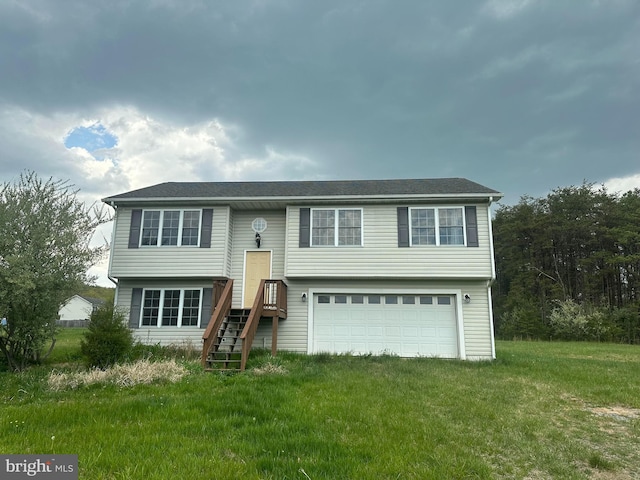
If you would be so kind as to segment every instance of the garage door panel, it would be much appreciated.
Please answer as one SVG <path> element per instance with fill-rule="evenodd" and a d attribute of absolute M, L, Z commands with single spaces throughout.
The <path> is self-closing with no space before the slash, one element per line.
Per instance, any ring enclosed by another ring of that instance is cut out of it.
<path fill-rule="evenodd" d="M 388 326 L 384 328 L 384 330 L 386 337 L 391 338 L 401 338 L 402 336 L 400 327 L 395 325 L 391 325 L 393 326 Z"/>
<path fill-rule="evenodd" d="M 419 312 L 415 309 L 417 308 L 411 308 L 411 311 L 407 308 L 402 308 L 400 312 L 400 315 L 402 322 L 410 322 L 417 323 L 419 320 Z"/>
<path fill-rule="evenodd" d="M 458 341 L 456 321 L 455 297 L 438 295 L 384 295 L 372 294 L 344 295 L 322 294 L 323 303 L 318 303 L 318 295 L 314 296 L 314 317 L 313 350 L 360 354 L 365 353 L 389 353 L 404 356 L 435 356 L 451 358 L 458 357 Z"/>
<path fill-rule="evenodd" d="M 420 337 L 423 339 L 429 339 L 436 338 L 437 333 L 437 329 L 434 327 L 424 327 L 420 329 Z"/>
<path fill-rule="evenodd" d="M 351 327 L 351 333 L 352 337 L 360 337 L 362 338 L 367 336 L 367 329 L 366 325 L 355 325 Z"/>
<path fill-rule="evenodd" d="M 351 334 L 351 330 L 349 325 L 340 324 L 336 324 L 334 327 L 333 331 L 334 335 L 338 340 L 342 337 L 348 338 Z"/>
<path fill-rule="evenodd" d="M 363 342 L 352 342 L 351 344 L 352 350 L 350 350 L 354 353 L 361 354 L 368 352 L 367 344 Z"/>
<path fill-rule="evenodd" d="M 366 335 L 370 338 L 383 338 L 384 336 L 384 328 L 383 326 L 367 325 L 366 328 Z"/>

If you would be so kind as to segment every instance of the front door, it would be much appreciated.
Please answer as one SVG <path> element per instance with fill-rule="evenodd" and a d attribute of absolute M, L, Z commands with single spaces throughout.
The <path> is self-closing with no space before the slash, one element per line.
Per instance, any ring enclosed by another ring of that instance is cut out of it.
<path fill-rule="evenodd" d="M 243 300 L 244 308 L 251 308 L 253 304 L 261 279 L 269 279 L 271 276 L 271 251 L 247 251 L 245 254 L 245 263 Z"/>

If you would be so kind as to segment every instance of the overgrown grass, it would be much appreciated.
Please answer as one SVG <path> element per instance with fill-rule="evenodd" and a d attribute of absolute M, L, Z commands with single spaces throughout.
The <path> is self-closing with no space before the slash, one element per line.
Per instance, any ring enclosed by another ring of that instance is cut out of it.
<path fill-rule="evenodd" d="M 203 373 L 196 362 L 183 361 L 190 374 L 177 383 L 144 384 L 126 388 L 103 384 L 56 392 L 46 386 L 51 367 L 42 366 L 19 375 L 0 373 L 0 451 L 7 453 L 79 453 L 81 479 L 247 478 L 252 479 L 333 479 L 568 478 L 640 478 L 640 348 L 631 346 L 575 343 L 498 342 L 498 361 L 478 363 L 424 359 L 405 360 L 392 357 L 306 356 L 283 353 L 274 358 L 265 352 L 254 352 L 247 371 L 236 375 Z"/>

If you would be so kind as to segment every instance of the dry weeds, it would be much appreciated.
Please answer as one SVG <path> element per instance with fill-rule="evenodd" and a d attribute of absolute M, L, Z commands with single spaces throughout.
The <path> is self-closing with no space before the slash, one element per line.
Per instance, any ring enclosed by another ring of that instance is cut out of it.
<path fill-rule="evenodd" d="M 94 384 L 112 384 L 122 387 L 128 387 L 140 384 L 146 384 L 158 381 L 166 381 L 174 383 L 189 373 L 185 367 L 172 360 L 157 362 L 151 362 L 147 360 L 142 360 L 132 364 L 116 365 L 105 370 L 95 369 L 85 372 L 53 372 L 49 375 L 48 382 L 49 388 L 54 391 L 73 389 Z"/>
<path fill-rule="evenodd" d="M 252 370 L 255 375 L 267 375 L 271 374 L 280 375 L 286 375 L 288 372 L 288 370 L 282 366 L 269 362 L 259 367 L 257 367 Z"/>

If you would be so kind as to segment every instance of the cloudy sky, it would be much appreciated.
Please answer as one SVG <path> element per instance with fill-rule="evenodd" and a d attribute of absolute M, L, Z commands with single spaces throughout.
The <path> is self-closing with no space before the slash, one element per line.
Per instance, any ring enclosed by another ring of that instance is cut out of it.
<path fill-rule="evenodd" d="M 604 184 L 613 192 L 640 186 L 640 3 L 636 0 L 435 0 L 109 0 L 0 0 L 0 181 L 8 182 L 25 169 L 73 182 L 87 201 L 165 181 L 297 180 L 465 177 L 505 193 L 504 204 L 517 203 L 521 195 L 544 196 L 555 187 L 581 184 L 584 180 Z"/>

